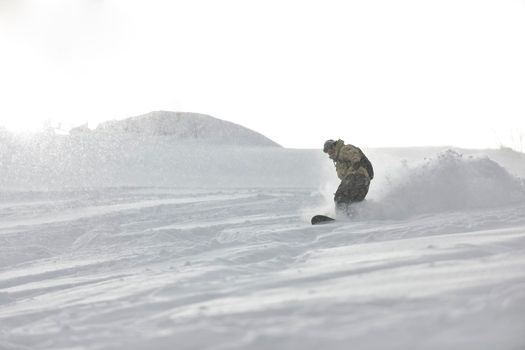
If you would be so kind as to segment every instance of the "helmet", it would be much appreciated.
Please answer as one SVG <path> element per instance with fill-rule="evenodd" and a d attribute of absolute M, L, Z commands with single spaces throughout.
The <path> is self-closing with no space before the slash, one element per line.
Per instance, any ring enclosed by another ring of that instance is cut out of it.
<path fill-rule="evenodd" d="M 331 149 L 335 146 L 336 142 L 335 140 L 329 139 L 324 143 L 323 152 L 326 153 L 327 153 L 329 149 Z"/>

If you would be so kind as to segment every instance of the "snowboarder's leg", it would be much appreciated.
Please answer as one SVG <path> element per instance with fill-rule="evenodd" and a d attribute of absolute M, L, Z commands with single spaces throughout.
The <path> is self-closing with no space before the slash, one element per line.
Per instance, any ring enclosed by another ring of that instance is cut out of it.
<path fill-rule="evenodd" d="M 367 194 L 369 189 L 370 181 L 366 176 L 359 174 L 351 174 L 346 178 L 342 180 L 334 196 L 334 201 L 336 206 L 336 210 L 349 216 L 351 216 L 350 204 L 354 202 L 358 202 L 363 201 Z"/>

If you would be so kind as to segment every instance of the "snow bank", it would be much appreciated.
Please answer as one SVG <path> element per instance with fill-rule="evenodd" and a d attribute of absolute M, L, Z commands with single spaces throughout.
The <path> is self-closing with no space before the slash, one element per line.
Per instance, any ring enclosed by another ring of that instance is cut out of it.
<path fill-rule="evenodd" d="M 400 170 L 387 181 L 389 189 L 376 199 L 359 206 L 360 212 L 364 216 L 383 218 L 399 218 L 426 213 L 436 213 L 460 210 L 500 207 L 525 201 L 525 188 L 524 181 L 510 174 L 506 169 L 487 157 L 464 156 L 454 150 L 448 150 L 434 157 L 414 165 L 404 161 Z"/>

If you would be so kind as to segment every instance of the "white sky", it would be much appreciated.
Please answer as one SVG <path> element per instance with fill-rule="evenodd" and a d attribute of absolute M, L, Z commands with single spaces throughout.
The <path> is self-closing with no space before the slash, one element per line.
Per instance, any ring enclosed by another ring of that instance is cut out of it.
<path fill-rule="evenodd" d="M 507 146 L 525 150 L 525 0 L 346 1 L 230 0 L 145 1 L 118 0 L 0 0 L 0 124 L 14 130 L 36 129 L 47 120 L 69 127 L 89 122 L 91 127 L 106 119 L 120 119 L 156 110 L 200 112 L 237 123 L 262 133 L 286 147 L 317 148 L 328 138 L 339 138 L 362 147 L 447 145 L 473 148 Z"/>

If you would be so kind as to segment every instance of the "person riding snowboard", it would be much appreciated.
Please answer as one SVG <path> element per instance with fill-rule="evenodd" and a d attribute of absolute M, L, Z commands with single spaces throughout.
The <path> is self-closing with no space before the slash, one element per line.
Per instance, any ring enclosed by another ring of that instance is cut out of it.
<path fill-rule="evenodd" d="M 337 174 L 341 182 L 337 190 L 334 195 L 334 200 L 337 212 L 342 212 L 350 216 L 353 215 L 349 209 L 351 203 L 363 201 L 368 193 L 370 182 L 374 176 L 373 168 L 371 163 L 364 153 L 357 147 L 349 144 L 345 145 L 343 140 L 327 140 L 324 145 L 323 151 L 329 155 L 329 158 L 333 160 Z"/>

